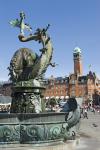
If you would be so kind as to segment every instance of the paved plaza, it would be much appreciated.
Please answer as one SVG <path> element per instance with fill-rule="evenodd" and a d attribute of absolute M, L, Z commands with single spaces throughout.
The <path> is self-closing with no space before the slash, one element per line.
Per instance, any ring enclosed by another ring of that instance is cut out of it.
<path fill-rule="evenodd" d="M 62 142 L 54 143 L 51 145 L 45 146 L 43 145 L 39 146 L 35 146 L 32 144 L 28 145 L 30 144 L 21 145 L 17 144 L 13 145 L 12 144 L 4 145 L 0 145 L 0 150 L 100 150 L 100 113 L 99 115 L 97 111 L 94 115 L 93 112 L 88 112 L 88 119 L 84 118 L 85 119 L 81 118 L 80 135 L 81 136 L 77 137 L 75 141 L 68 141 L 65 143 Z"/>

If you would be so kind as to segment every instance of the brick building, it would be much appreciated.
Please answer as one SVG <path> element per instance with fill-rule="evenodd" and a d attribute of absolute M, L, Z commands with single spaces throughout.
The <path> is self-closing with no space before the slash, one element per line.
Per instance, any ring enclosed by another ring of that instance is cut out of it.
<path fill-rule="evenodd" d="M 0 85 L 0 95 L 9 96 L 11 96 L 11 91 L 12 93 L 11 86 L 12 86 L 11 82 L 2 82 Z"/>
<path fill-rule="evenodd" d="M 100 81 L 96 76 L 94 72 L 90 71 L 89 72 L 87 75 L 83 75 L 82 58 L 81 49 L 78 47 L 77 46 L 74 50 L 73 54 L 74 68 L 74 73 L 71 74 L 67 77 L 62 77 L 54 78 L 53 76 L 45 81 L 46 89 L 44 95 L 46 99 L 53 97 L 58 98 L 62 98 L 70 96 L 70 97 L 72 96 L 79 97 L 83 97 L 84 100 L 91 99 L 92 99 L 92 95 L 94 94 L 95 90 L 99 91 L 100 93 Z"/>
<path fill-rule="evenodd" d="M 62 78 L 64 77 L 60 77 L 54 78 L 52 75 L 51 78 L 47 79 L 45 82 L 46 89 L 44 95 L 46 98 L 54 97 L 57 98 L 62 98 L 66 97 L 64 98 L 68 97 L 68 90 L 69 86 L 68 88 L 69 84 L 68 85 L 69 81 L 69 78 L 67 77 Z"/>

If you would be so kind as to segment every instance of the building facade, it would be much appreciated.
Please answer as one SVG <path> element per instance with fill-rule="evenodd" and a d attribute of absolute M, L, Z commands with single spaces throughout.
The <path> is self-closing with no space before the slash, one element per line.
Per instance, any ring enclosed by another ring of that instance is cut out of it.
<path fill-rule="evenodd" d="M 68 77 L 62 77 L 54 78 L 52 75 L 51 78 L 47 79 L 45 83 L 46 89 L 44 95 L 46 99 L 54 97 L 57 98 L 65 98 L 69 96 L 70 97 L 74 96 L 77 97 L 82 97 L 84 100 L 85 101 L 89 99 L 92 100 L 92 96 L 96 90 L 97 91 L 100 93 L 100 81 L 96 76 L 94 72 L 90 71 L 89 72 L 87 75 L 83 75 L 82 57 L 81 49 L 78 47 L 77 46 L 74 50 L 73 54 L 74 68 L 74 73 L 70 74 Z"/>
<path fill-rule="evenodd" d="M 67 98 L 68 96 L 68 90 L 69 86 L 68 88 L 69 84 L 68 86 L 69 80 L 68 82 L 69 78 L 67 77 L 62 78 L 64 77 L 60 77 L 54 78 L 52 75 L 51 78 L 47 79 L 45 82 L 46 89 L 44 93 L 45 98 L 48 98 L 46 99 L 54 97 L 58 99 L 59 98 Z"/>

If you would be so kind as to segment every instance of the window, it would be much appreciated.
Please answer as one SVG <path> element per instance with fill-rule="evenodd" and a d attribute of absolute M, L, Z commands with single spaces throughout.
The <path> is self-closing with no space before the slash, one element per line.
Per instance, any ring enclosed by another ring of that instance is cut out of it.
<path fill-rule="evenodd" d="M 72 96 L 75 96 L 75 91 L 72 91 Z"/>
<path fill-rule="evenodd" d="M 75 84 L 75 80 L 72 80 L 72 84 Z"/>

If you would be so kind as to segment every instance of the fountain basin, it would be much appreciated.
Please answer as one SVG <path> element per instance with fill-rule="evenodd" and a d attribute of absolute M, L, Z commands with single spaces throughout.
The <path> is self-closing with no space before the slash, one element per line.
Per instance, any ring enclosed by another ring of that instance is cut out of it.
<path fill-rule="evenodd" d="M 58 113 L 53 112 L 47 113 L 43 113 L 35 114 L 37 113 L 22 114 L 18 113 L 4 114 L 0 114 L 0 143 L 6 144 L 6 143 L 10 144 L 11 143 L 34 143 L 32 144 L 47 143 L 61 140 L 69 139 L 73 138 L 73 134 L 75 138 L 75 136 L 77 132 L 77 127 L 79 123 L 80 118 L 79 113 L 80 112 L 76 111 L 77 114 L 75 116 L 75 112 L 72 114 L 74 114 L 74 118 L 72 115 L 69 116 L 67 121 L 65 121 L 65 119 L 66 113 L 62 112 Z M 76 116 L 77 116 L 77 120 L 75 117 Z"/>

